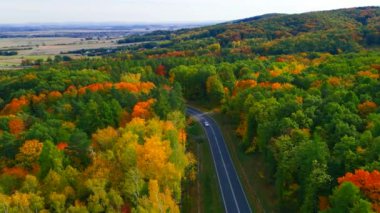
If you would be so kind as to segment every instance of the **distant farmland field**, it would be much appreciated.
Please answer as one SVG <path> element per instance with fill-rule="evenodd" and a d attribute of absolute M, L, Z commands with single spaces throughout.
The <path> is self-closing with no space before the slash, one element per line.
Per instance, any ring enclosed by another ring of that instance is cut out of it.
<path fill-rule="evenodd" d="M 57 55 L 63 52 L 65 52 L 83 49 L 93 49 L 107 47 L 112 47 L 123 46 L 116 43 L 117 39 L 113 39 L 105 40 L 107 39 L 97 40 L 87 40 L 79 38 L 74 38 L 62 37 L 54 38 L 48 37 L 50 38 L 4 38 L 0 39 L 0 50 L 13 50 L 18 52 L 18 54 L 14 56 L 0 56 L 0 68 L 5 67 L 16 66 L 20 64 L 23 59 L 27 59 L 48 58 L 46 57 Z"/>

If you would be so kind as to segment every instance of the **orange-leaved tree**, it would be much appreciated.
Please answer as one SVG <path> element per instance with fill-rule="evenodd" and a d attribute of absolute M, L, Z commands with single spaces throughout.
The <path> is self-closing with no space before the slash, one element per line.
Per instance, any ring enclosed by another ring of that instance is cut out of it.
<path fill-rule="evenodd" d="M 44 144 L 37 140 L 26 140 L 22 146 L 20 147 L 19 152 L 16 156 L 16 160 L 25 166 L 30 167 L 35 163 L 37 162 L 39 158 L 42 151 L 43 145 Z"/>
<path fill-rule="evenodd" d="M 24 131 L 25 129 L 25 125 L 23 120 L 19 118 L 11 118 L 13 119 L 9 120 L 8 124 L 10 133 L 16 135 L 17 135 Z"/>
<path fill-rule="evenodd" d="M 358 109 L 360 113 L 361 114 L 363 115 L 367 115 L 371 113 L 376 111 L 377 107 L 378 107 L 376 103 L 371 101 L 366 101 L 358 105 Z"/>
<path fill-rule="evenodd" d="M 150 117 L 151 114 L 150 109 L 151 105 L 155 102 L 155 99 L 148 99 L 150 100 L 138 102 L 134 107 L 133 109 L 132 116 L 133 117 L 147 118 Z"/>
<path fill-rule="evenodd" d="M 62 97 L 62 93 L 58 91 L 51 91 L 50 93 L 49 91 L 48 97 L 50 101 L 56 100 Z"/>
<path fill-rule="evenodd" d="M 6 115 L 10 114 L 14 114 L 21 111 L 23 107 L 28 105 L 29 103 L 28 99 L 24 96 L 19 97 L 21 98 L 16 98 L 12 99 L 12 101 L 4 107 L 1 113 L 2 114 L 6 114 Z"/>

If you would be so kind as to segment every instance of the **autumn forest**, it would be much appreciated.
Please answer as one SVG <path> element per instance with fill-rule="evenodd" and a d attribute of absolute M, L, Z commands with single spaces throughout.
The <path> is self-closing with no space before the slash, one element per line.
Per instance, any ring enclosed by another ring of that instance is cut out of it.
<path fill-rule="evenodd" d="M 58 56 L 43 60 L 28 61 L 28 66 L 18 70 L 0 71 L 0 212 L 184 212 L 182 200 L 185 186 L 197 179 L 197 156 L 189 149 L 188 128 L 195 121 L 186 114 L 186 105 L 192 105 L 219 113 L 229 120 L 239 153 L 248 156 L 259 156 L 265 167 L 265 181 L 274 190 L 275 198 L 261 198 L 272 201 L 276 212 L 380 212 L 380 7 L 364 7 L 293 15 L 271 14 L 204 27 L 171 31 L 157 31 L 141 35 L 131 35 L 119 40 L 119 44 L 132 44 L 125 50 L 100 56 L 74 58 Z M 256 168 L 242 168 L 247 171 Z M 255 204 L 250 203 L 255 212 Z"/>

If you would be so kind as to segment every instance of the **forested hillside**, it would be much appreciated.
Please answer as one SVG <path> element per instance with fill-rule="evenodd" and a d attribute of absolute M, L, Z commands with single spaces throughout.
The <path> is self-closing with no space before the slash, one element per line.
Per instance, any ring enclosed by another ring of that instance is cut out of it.
<path fill-rule="evenodd" d="M 380 50 L 380 7 L 368 7 L 294 15 L 272 14 L 203 28 L 174 31 L 160 31 L 141 36 L 129 36 L 119 42 L 143 42 L 130 47 L 128 51 L 98 58 L 63 61 L 58 58 L 42 62 L 29 69 L 0 73 L 0 150 L 1 154 L 0 197 L 0 211 L 16 212 L 20 209 L 34 211 L 41 210 L 79 212 L 178 212 L 181 201 L 181 182 L 194 179 L 194 158 L 186 150 L 186 121 L 184 115 L 184 100 L 218 108 L 236 127 L 232 130 L 241 139 L 237 142 L 246 155 L 262 155 L 270 175 L 265 180 L 275 187 L 279 201 L 276 205 L 284 212 L 380 212 Z M 243 168 L 250 171 L 256 168 Z"/>
<path fill-rule="evenodd" d="M 195 29 L 186 29 L 173 32 L 167 31 L 159 31 L 148 34 L 144 36 L 130 36 L 118 43 L 127 43 L 149 41 L 143 46 L 146 48 L 161 47 L 160 51 L 164 51 L 168 47 L 179 51 L 196 50 L 197 55 L 204 53 L 205 50 L 216 48 L 212 45 L 217 41 L 223 49 L 222 54 L 228 54 L 228 52 L 239 53 L 243 54 L 254 53 L 262 55 L 279 54 L 290 54 L 304 52 L 327 52 L 335 54 L 341 52 L 352 52 L 376 45 L 380 44 L 379 34 L 380 20 L 380 11 L 378 7 L 368 7 L 364 8 L 344 9 L 340 10 L 316 12 L 292 15 L 280 14 L 272 14 L 255 17 L 212 26 Z M 167 41 L 165 42 L 148 42 L 150 41 Z"/>

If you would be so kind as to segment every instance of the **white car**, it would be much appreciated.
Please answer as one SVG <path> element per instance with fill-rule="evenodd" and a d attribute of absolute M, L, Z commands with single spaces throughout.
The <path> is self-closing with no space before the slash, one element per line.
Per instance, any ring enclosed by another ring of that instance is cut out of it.
<path fill-rule="evenodd" d="M 206 121 L 204 121 L 204 124 L 207 128 L 209 125 L 210 124 Z"/>

